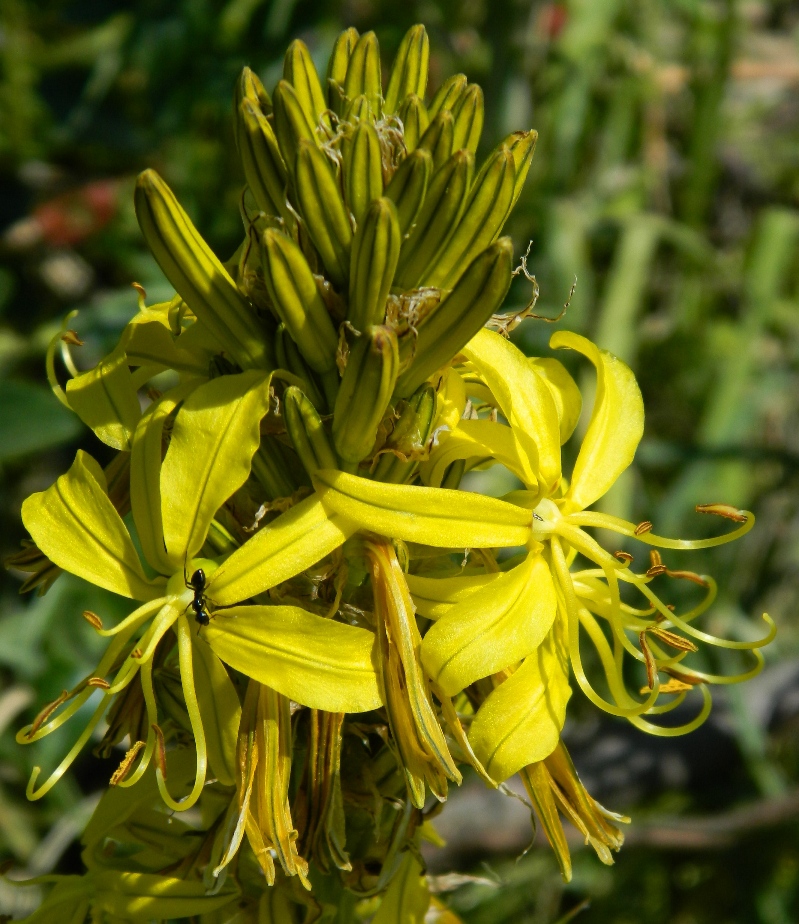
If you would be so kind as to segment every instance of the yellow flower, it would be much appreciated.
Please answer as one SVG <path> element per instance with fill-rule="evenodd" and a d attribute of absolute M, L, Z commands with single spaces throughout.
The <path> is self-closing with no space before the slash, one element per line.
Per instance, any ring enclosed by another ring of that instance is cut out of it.
<path fill-rule="evenodd" d="M 247 372 L 176 389 L 160 398 L 139 421 L 131 457 L 131 510 L 147 566 L 157 575 L 148 578 L 124 523 L 108 498 L 103 472 L 91 457 L 80 451 L 70 470 L 49 489 L 28 499 L 23 506 L 23 519 L 38 548 L 57 566 L 109 590 L 144 603 L 116 627 L 97 631 L 114 639 L 93 675 L 72 691 L 71 702 L 60 713 L 48 707 L 17 739 L 26 744 L 60 727 L 99 687 L 102 698 L 84 732 L 46 783 L 36 789 L 39 768 L 35 768 L 28 787 L 29 798 L 40 798 L 54 785 L 89 738 L 111 700 L 140 673 L 150 730 L 138 767 L 118 785 L 134 784 L 157 752 L 159 787 L 167 804 L 184 810 L 196 801 L 204 783 L 208 757 L 216 777 L 231 782 L 229 737 L 235 738 L 238 722 L 238 700 L 220 660 L 300 703 L 333 711 L 364 711 L 382 703 L 372 662 L 373 632 L 326 619 L 295 606 L 234 606 L 301 572 L 338 547 L 355 528 L 328 514 L 315 496 L 302 501 L 253 536 L 222 563 L 198 558 L 217 510 L 245 483 L 260 436 L 258 427 L 269 403 L 269 375 Z M 171 628 L 176 627 L 181 682 L 197 752 L 196 782 L 188 798 L 178 803 L 166 791 L 163 746 L 152 683 L 153 655 Z M 225 607 L 199 637 L 188 618 L 194 593 L 185 580 L 197 567 L 206 570 L 208 608 Z M 177 408 L 166 457 L 161 462 L 161 445 L 166 422 Z M 219 700 L 232 704 L 223 726 L 217 728 Z M 197 667 L 211 683 L 194 683 Z M 205 725 L 216 730 L 206 737 Z"/>

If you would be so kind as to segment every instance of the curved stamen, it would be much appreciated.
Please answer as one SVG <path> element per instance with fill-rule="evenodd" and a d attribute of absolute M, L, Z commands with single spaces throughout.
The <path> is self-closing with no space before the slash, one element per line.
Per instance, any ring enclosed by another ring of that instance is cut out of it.
<path fill-rule="evenodd" d="M 26 797 L 31 801 L 36 801 L 42 797 L 56 784 L 71 765 L 91 736 L 104 714 L 109 703 L 110 698 L 107 691 L 103 691 L 103 696 L 94 713 L 88 722 L 83 731 L 67 754 L 41 787 L 37 790 L 35 785 L 42 770 L 38 765 L 33 768 L 26 790 Z M 91 694 L 94 688 L 89 688 Z"/>
<path fill-rule="evenodd" d="M 618 575 L 619 570 L 627 571 L 626 567 L 622 565 L 608 553 L 591 537 L 583 531 L 567 524 L 560 520 L 556 526 L 554 531 L 584 556 L 601 567 L 608 583 L 610 595 L 610 621 L 614 634 L 627 651 L 634 657 L 638 656 L 637 650 L 627 636 L 619 619 L 621 601 L 619 592 Z"/>
<path fill-rule="evenodd" d="M 158 788 L 165 804 L 174 811 L 184 811 L 192 807 L 198 800 L 205 784 L 207 768 L 207 754 L 204 731 L 195 689 L 193 670 L 191 630 L 185 612 L 178 616 L 178 650 L 180 671 L 185 700 L 196 751 L 196 768 L 194 784 L 190 793 L 181 800 L 175 800 L 167 789 L 165 775 L 159 762 L 156 766 L 156 776 Z"/>
<path fill-rule="evenodd" d="M 126 617 L 117 625 L 109 629 L 100 628 L 96 628 L 97 633 L 104 637 L 112 637 L 124 632 L 131 628 L 131 632 L 136 629 L 154 612 L 161 608 L 167 601 L 168 597 L 161 597 L 144 604 Z"/>
<path fill-rule="evenodd" d="M 94 677 L 103 677 L 111 668 L 133 632 L 132 629 L 123 635 L 117 636 L 107 649 L 94 672 L 83 682 L 87 685 L 72 698 L 68 705 L 29 735 L 33 726 L 29 725 L 22 728 L 16 735 L 17 742 L 21 744 L 29 744 L 39 740 L 57 729 L 72 717 L 92 695 L 95 687 L 88 685 L 88 680 Z M 106 693 L 111 696 L 110 688 Z"/>
<path fill-rule="evenodd" d="M 697 687 L 703 697 L 703 704 L 701 710 L 694 719 L 680 726 L 670 727 L 658 726 L 636 716 L 630 719 L 631 723 L 641 730 L 653 735 L 661 737 L 677 737 L 690 733 L 703 724 L 709 715 L 712 707 L 712 700 L 710 692 L 707 686 L 703 684 Z"/>
<path fill-rule="evenodd" d="M 659 682 L 656 677 L 655 688 L 644 702 L 634 707 L 627 709 L 615 705 L 602 698 L 592 687 L 583 669 L 579 646 L 579 607 L 572 583 L 565 556 L 558 537 L 553 535 L 551 539 L 552 558 L 555 569 L 555 574 L 562 597 L 561 601 L 565 608 L 568 622 L 568 641 L 570 658 L 575 679 L 586 697 L 605 712 L 622 717 L 629 717 L 639 715 L 647 711 L 656 701 L 659 691 Z"/>
<path fill-rule="evenodd" d="M 636 575 L 630 574 L 631 580 L 652 603 L 665 618 L 669 622 L 677 628 L 681 629 L 685 634 L 714 646 L 734 650 L 750 650 L 763 647 L 772 641 L 776 634 L 777 629 L 775 623 L 766 613 L 762 614 L 762 619 L 770 627 L 768 634 L 761 639 L 750 642 L 738 642 L 728 640 L 711 635 L 695 628 L 666 607 L 654 593 Z"/>
<path fill-rule="evenodd" d="M 611 515 L 590 511 L 583 511 L 566 515 L 562 519 L 575 526 L 587 526 L 605 529 L 636 539 L 645 544 L 659 548 L 680 549 L 690 550 L 710 548 L 725 544 L 743 536 L 753 528 L 755 520 L 754 514 L 749 511 L 741 510 L 738 515 L 747 518 L 740 527 L 721 536 L 706 539 L 688 540 L 673 539 L 656 535 L 651 532 L 636 533 L 636 525 Z"/>

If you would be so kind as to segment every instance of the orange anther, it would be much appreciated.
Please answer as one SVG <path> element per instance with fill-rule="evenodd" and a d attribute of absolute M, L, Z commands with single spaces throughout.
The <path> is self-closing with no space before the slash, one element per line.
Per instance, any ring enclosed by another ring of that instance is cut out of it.
<path fill-rule="evenodd" d="M 719 516 L 741 523 L 747 522 L 748 518 L 746 514 L 731 505 L 730 504 L 704 504 L 696 505 L 696 511 L 700 513 L 711 514 Z"/>

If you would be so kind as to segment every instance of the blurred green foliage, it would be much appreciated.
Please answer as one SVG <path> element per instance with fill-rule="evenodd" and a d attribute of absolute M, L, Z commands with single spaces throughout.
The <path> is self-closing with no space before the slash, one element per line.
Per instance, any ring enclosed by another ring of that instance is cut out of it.
<path fill-rule="evenodd" d="M 538 843 L 521 862 L 490 850 L 453 852 L 460 869 L 497 882 L 462 884 L 449 898 L 469 924 L 552 924 L 590 898 L 576 918 L 587 923 L 704 924 L 727 922 L 781 924 L 799 919 L 799 748 L 799 299 L 799 8 L 789 0 L 430 0 L 393 4 L 378 0 L 79 0 L 0 0 L 0 522 L 4 555 L 21 541 L 20 503 L 63 471 L 79 445 L 105 462 L 104 448 L 57 403 L 44 384 L 44 352 L 68 311 L 84 345 L 72 351 L 80 368 L 89 368 L 113 343 L 136 306 L 135 279 L 155 302 L 169 291 L 141 241 L 132 210 L 132 179 L 146 165 L 158 168 L 222 258 L 232 253 L 241 235 L 237 204 L 243 182 L 232 143 L 230 97 L 235 74 L 247 63 L 271 86 L 281 73 L 283 48 L 301 36 L 321 64 L 341 27 L 375 28 L 388 60 L 408 25 L 421 20 L 431 33 L 431 81 L 460 70 L 486 90 L 486 145 L 515 128 L 536 127 L 541 135 L 531 175 L 510 227 L 520 255 L 532 239 L 529 265 L 542 291 L 535 312 L 554 318 L 569 299 L 561 326 L 586 333 L 634 366 L 644 394 L 648 429 L 636 463 L 604 501 L 604 510 L 655 522 L 658 532 L 693 536 L 710 527 L 692 513 L 695 503 L 723 500 L 755 510 L 759 523 L 743 542 L 706 552 L 700 569 L 719 576 L 722 592 L 707 629 L 720 635 L 758 635 L 756 617 L 767 609 L 780 627 L 763 677 L 725 698 L 714 732 L 699 731 L 693 742 L 664 751 L 635 733 L 610 774 L 595 773 L 601 797 L 645 824 L 609 871 L 586 852 L 577 852 L 574 882 L 561 885 L 552 859 Z M 0 641 L 0 849 L 24 875 L 79 868 L 75 838 L 111 770 L 89 755 L 40 803 L 26 804 L 23 787 L 34 761 L 52 762 L 62 745 L 55 735 L 34 754 L 15 745 L 9 731 L 93 664 L 94 633 L 77 617 L 84 608 L 115 615 L 115 599 L 63 577 L 45 598 L 18 599 L 18 575 L 2 580 Z M 615 728 L 587 710 L 567 734 L 588 767 Z M 529 319 L 513 335 L 530 352 L 545 352 L 552 325 Z M 0 910 L 19 916 L 36 904 L 36 893 L 0 884 Z M 664 768 L 678 758 L 688 774 L 636 776 L 635 764 Z M 524 308 L 532 287 L 522 279 L 512 289 L 510 310 Z M 734 653 L 721 652 L 708 667 L 726 673 L 738 669 Z"/>

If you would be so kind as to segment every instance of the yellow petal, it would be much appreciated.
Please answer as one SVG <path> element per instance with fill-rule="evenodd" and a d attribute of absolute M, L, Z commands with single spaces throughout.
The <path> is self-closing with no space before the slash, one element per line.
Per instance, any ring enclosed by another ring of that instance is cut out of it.
<path fill-rule="evenodd" d="M 256 370 L 239 374 L 219 377 L 201 385 L 186 399 L 175 420 L 171 442 L 161 468 L 161 488 L 164 537 L 169 558 L 175 568 L 181 567 L 185 560 L 194 556 L 203 545 L 210 522 L 219 508 L 248 478 L 252 458 L 260 442 L 260 421 L 269 406 L 269 376 Z"/>
<path fill-rule="evenodd" d="M 313 708 L 334 712 L 360 712 L 378 708 L 382 704 L 372 658 L 375 636 L 368 630 L 339 623 L 294 606 L 241 606 L 218 613 L 202 634 L 219 658 L 236 670 L 276 690 L 294 701 Z"/>
<path fill-rule="evenodd" d="M 466 393 L 463 381 L 460 375 L 449 367 L 444 374 L 441 384 L 436 393 L 436 412 L 433 430 L 446 426 L 454 431 L 458 426 L 466 406 Z"/>
<path fill-rule="evenodd" d="M 123 342 L 128 362 L 135 366 L 156 366 L 162 369 L 169 368 L 188 376 L 208 377 L 208 365 L 202 356 L 196 356 L 188 351 L 177 346 L 175 339 L 164 318 L 160 318 L 143 320 L 138 323 L 128 325 Z"/>
<path fill-rule="evenodd" d="M 440 578 L 433 578 L 407 574 L 406 580 L 418 614 L 431 619 L 438 619 L 448 612 L 456 605 L 468 599 L 478 591 L 493 584 L 502 578 L 502 572 L 486 574 Z"/>
<path fill-rule="evenodd" d="M 469 492 L 437 488 L 383 484 L 334 470 L 318 470 L 314 476 L 314 483 L 325 506 L 357 524 L 361 528 L 397 539 L 445 548 L 456 547 L 486 548 L 523 545 L 531 538 L 531 512 L 496 499 Z"/>
<path fill-rule="evenodd" d="M 523 563 L 504 573 L 446 613 L 427 633 L 422 644 L 422 660 L 433 682 L 439 685 L 448 696 L 452 696 L 473 682 L 518 662 L 540 645 L 552 626 L 556 612 L 555 588 L 546 562 L 539 554 L 530 554 Z"/>
<path fill-rule="evenodd" d="M 195 688 L 203 727 L 205 731 L 208 758 L 212 773 L 223 785 L 234 786 L 237 774 L 236 761 L 236 750 L 241 711 L 238 695 L 224 665 L 205 641 L 193 634 L 194 657 L 193 661 Z"/>
<path fill-rule="evenodd" d="M 214 573 L 208 585 L 208 592 L 214 604 L 227 605 L 245 600 L 281 583 L 309 568 L 341 545 L 357 530 L 357 526 L 327 511 L 318 497 L 314 495 L 295 505 L 257 533 L 227 559 Z"/>
<path fill-rule="evenodd" d="M 118 450 L 129 450 L 131 438 L 141 415 L 141 408 L 123 347 L 120 345 L 93 369 L 67 381 L 66 392 L 70 406 L 86 425 L 92 429 L 101 441 Z"/>
<path fill-rule="evenodd" d="M 545 380 L 533 370 L 524 354 L 499 334 L 484 328 L 460 351 L 471 361 L 494 396 L 502 413 L 510 424 L 526 456 L 525 462 L 529 475 L 523 479 L 528 487 L 540 482 L 544 494 L 550 494 L 559 485 L 561 472 L 560 451 L 560 426 L 556 404 Z"/>
<path fill-rule="evenodd" d="M 196 387 L 194 383 L 187 383 L 170 390 L 151 406 L 142 417 L 136 429 L 132 447 L 130 463 L 130 490 L 132 514 L 145 558 L 154 569 L 163 574 L 170 574 L 175 570 L 166 553 L 164 542 L 161 508 L 160 474 L 161 470 L 163 429 L 166 420 L 182 400 Z"/>
<path fill-rule="evenodd" d="M 544 643 L 528 656 L 519 668 L 490 693 L 474 717 L 468 736 L 476 755 L 492 778 L 500 783 L 528 764 L 543 760 L 556 748 L 565 718 L 566 706 L 571 693 L 568 681 L 568 663 L 553 630 Z"/>
<path fill-rule="evenodd" d="M 439 444 L 431 453 L 429 461 L 421 467 L 421 476 L 424 484 L 439 487 L 449 465 L 456 460 L 466 460 L 472 467 L 487 459 L 504 465 L 522 480 L 529 480 L 532 476 L 527 465 L 522 460 L 524 455 L 514 432 L 510 427 L 490 420 L 462 420 L 456 430 L 439 436 Z"/>
<path fill-rule="evenodd" d="M 39 549 L 57 566 L 94 584 L 126 597 L 147 601 L 163 595 L 163 581 L 152 583 L 147 580 L 126 527 L 107 495 L 104 474 L 97 462 L 80 449 L 71 468 L 45 491 L 30 496 L 22 505 L 22 520 Z"/>
<path fill-rule="evenodd" d="M 576 382 L 560 362 L 551 358 L 529 358 L 528 361 L 536 373 L 544 379 L 550 390 L 556 405 L 560 426 L 560 441 L 562 445 L 569 439 L 577 425 L 581 414 L 582 406 L 582 396 Z"/>
<path fill-rule="evenodd" d="M 593 363 L 597 371 L 596 396 L 592 416 L 575 465 L 569 489 L 565 497 L 562 509 L 567 512 L 585 509 L 606 493 L 632 461 L 643 432 L 644 412 L 642 397 L 633 373 L 625 363 L 580 335 L 565 331 L 558 331 L 550 338 L 550 346 L 554 349 L 566 347 L 582 353 Z"/>

